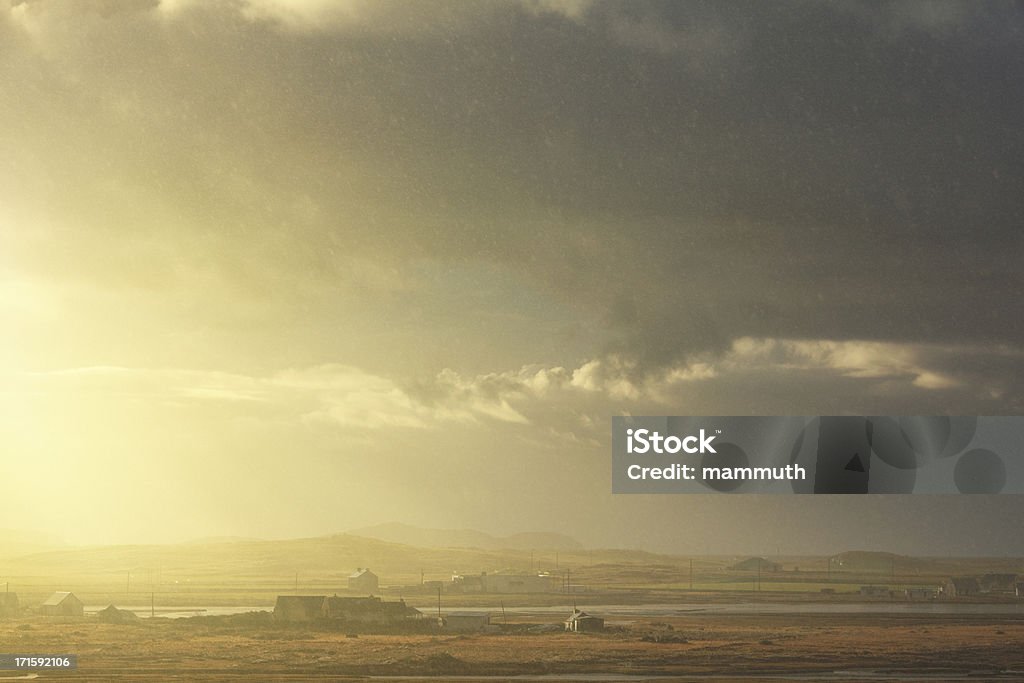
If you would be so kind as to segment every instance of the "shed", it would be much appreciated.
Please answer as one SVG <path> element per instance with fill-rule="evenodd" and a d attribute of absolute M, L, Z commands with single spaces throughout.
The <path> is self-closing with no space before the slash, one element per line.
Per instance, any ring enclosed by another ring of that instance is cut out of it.
<path fill-rule="evenodd" d="M 296 622 L 312 621 L 321 617 L 326 596 L 293 596 L 278 596 L 274 609 L 274 618 L 281 621 Z"/>
<path fill-rule="evenodd" d="M 360 568 L 348 577 L 347 584 L 350 591 L 371 595 L 378 592 L 379 584 L 378 576 L 366 568 Z"/>
<path fill-rule="evenodd" d="M 604 619 L 589 614 L 581 610 L 575 609 L 564 622 L 565 630 L 571 632 L 595 632 L 604 630 Z"/>
<path fill-rule="evenodd" d="M 81 616 L 85 613 L 83 604 L 72 592 L 54 592 L 43 604 L 41 608 L 41 614 L 48 616 Z"/>
<path fill-rule="evenodd" d="M 448 613 L 442 620 L 443 629 L 450 631 L 471 632 L 484 630 L 490 623 L 490 612 L 463 611 Z"/>

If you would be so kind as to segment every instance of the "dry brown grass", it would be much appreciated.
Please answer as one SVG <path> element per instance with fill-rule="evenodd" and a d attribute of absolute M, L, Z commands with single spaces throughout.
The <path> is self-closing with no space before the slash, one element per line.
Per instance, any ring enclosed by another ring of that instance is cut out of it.
<path fill-rule="evenodd" d="M 406 675 L 443 678 L 447 675 L 495 675 L 602 672 L 692 675 L 725 674 L 784 674 L 876 669 L 916 672 L 1001 672 L 1024 669 L 1024 622 L 1014 618 L 895 617 L 707 616 L 637 621 L 614 632 L 596 635 L 550 634 L 504 634 L 347 637 L 342 633 L 265 624 L 249 629 L 214 619 L 144 621 L 134 625 L 105 625 L 89 618 L 63 621 L 32 618 L 0 622 L 0 645 L 7 652 L 78 654 L 80 668 L 75 680 L 161 680 L 173 677 L 211 681 L 256 678 L 261 680 L 357 678 L 372 675 Z M 641 638 L 650 634 L 671 635 L 663 643 Z"/>

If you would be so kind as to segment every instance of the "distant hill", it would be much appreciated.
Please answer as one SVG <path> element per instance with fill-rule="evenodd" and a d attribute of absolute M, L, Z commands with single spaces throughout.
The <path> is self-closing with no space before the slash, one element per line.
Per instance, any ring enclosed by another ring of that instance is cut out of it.
<path fill-rule="evenodd" d="M 30 531 L 6 529 L 0 529 L 0 558 L 10 558 L 60 548 L 65 545 L 56 538 Z"/>
<path fill-rule="evenodd" d="M 222 543 L 232 543 L 255 542 L 266 540 L 260 538 L 236 536 L 211 536 L 207 537 L 203 537 L 187 540 L 183 544 L 189 545 L 206 545 Z"/>
<path fill-rule="evenodd" d="M 869 551 L 848 551 L 830 557 L 832 571 L 842 571 L 887 574 L 893 572 L 920 572 L 938 569 L 938 563 L 934 560 L 906 556 L 887 552 Z"/>
<path fill-rule="evenodd" d="M 474 548 L 486 550 L 563 551 L 581 550 L 584 546 L 576 539 L 561 534 L 545 532 L 526 532 L 501 537 L 470 529 L 453 530 L 424 528 L 398 523 L 387 523 L 351 530 L 347 533 L 352 535 L 415 546 L 437 548 Z"/>
<path fill-rule="evenodd" d="M 751 571 L 774 572 L 780 571 L 781 567 L 778 563 L 770 561 L 760 557 L 752 557 L 731 565 L 728 569 L 739 571 Z"/>
<path fill-rule="evenodd" d="M 0 560 L 0 574 L 108 579 L 129 572 L 139 575 L 140 586 L 156 574 L 166 583 L 181 579 L 200 580 L 204 577 L 227 577 L 241 582 L 253 577 L 276 576 L 289 585 L 296 574 L 330 580 L 332 586 L 344 585 L 344 579 L 358 567 L 368 567 L 381 577 L 382 584 L 418 583 L 422 575 L 434 579 L 449 578 L 453 572 L 477 573 L 483 571 L 545 569 L 553 568 L 554 558 L 551 552 L 533 557 L 530 550 L 462 548 L 423 548 L 349 534 L 285 540 L 215 540 L 162 545 L 128 545 L 66 548 Z M 563 566 L 618 559 L 619 555 L 630 557 L 630 551 L 568 551 L 560 553 Z M 635 561 L 643 561 L 648 554 L 640 553 Z"/>

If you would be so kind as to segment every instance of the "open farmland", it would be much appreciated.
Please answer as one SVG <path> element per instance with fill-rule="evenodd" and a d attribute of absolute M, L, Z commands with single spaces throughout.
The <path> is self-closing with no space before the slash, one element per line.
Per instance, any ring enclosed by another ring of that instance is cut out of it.
<path fill-rule="evenodd" d="M 226 681 L 257 677 L 262 680 L 357 679 L 384 676 L 408 676 L 442 681 L 451 676 L 495 677 L 558 674 L 615 674 L 675 676 L 757 676 L 769 679 L 797 674 L 827 679 L 839 672 L 859 672 L 859 677 L 928 672 L 953 675 L 975 672 L 996 678 L 1017 679 L 1024 668 L 1024 622 L 1016 618 L 876 617 L 833 618 L 800 616 L 706 616 L 638 621 L 602 634 L 528 633 L 525 625 L 511 625 L 502 633 L 462 635 L 364 635 L 353 639 L 344 633 L 282 626 L 269 620 L 237 620 L 213 618 L 144 620 L 132 625 L 102 624 L 88 618 L 58 622 L 36 618 L 0 623 L 0 642 L 19 651 L 77 653 L 80 667 L 77 674 L 42 674 L 44 679 L 72 676 L 76 680 L 187 680 Z"/>
<path fill-rule="evenodd" d="M 265 680 L 354 679 L 409 676 L 415 679 L 446 680 L 456 675 L 495 681 L 511 676 L 609 677 L 615 681 L 647 676 L 781 679 L 790 676 L 840 680 L 900 680 L 914 674 L 1014 679 L 1024 667 L 1024 602 L 1006 594 L 953 599 L 907 600 L 902 588 L 940 586 L 951 575 L 1022 571 L 1018 559 L 915 558 L 877 553 L 844 553 L 831 557 L 774 557 L 764 571 L 735 569 L 741 557 L 682 557 L 618 550 L 573 550 L 557 553 L 465 548 L 421 548 L 348 535 L 290 541 L 229 541 L 169 546 L 125 546 L 59 550 L 3 560 L 3 580 L 20 596 L 21 613 L 0 621 L 2 652 L 78 654 L 78 673 L 38 672 L 42 680 L 72 676 L 77 680 L 238 680 L 255 677 Z M 380 575 L 384 600 L 402 599 L 423 613 L 417 629 L 353 628 L 331 622 L 283 623 L 271 614 L 277 595 L 345 595 L 345 577 L 355 566 L 372 566 Z M 451 580 L 452 572 L 527 571 L 531 569 L 566 575 L 576 592 L 500 594 L 457 590 Z M 456 634 L 432 627 L 437 612 L 472 608 L 492 613 L 489 632 Z M 86 605 L 84 617 L 43 617 L 37 607 L 54 590 L 72 590 Z M 600 633 L 568 634 L 560 626 L 573 604 L 605 618 L 606 628 Z M 121 624 L 103 623 L 94 612 L 109 604 L 134 610 L 141 618 Z M 882 597 L 860 594 L 864 585 L 883 588 Z M 442 594 L 420 581 L 442 582 Z"/>

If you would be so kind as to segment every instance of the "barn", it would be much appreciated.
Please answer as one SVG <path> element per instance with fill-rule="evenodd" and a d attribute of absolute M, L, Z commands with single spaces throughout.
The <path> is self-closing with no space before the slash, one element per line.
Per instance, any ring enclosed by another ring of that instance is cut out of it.
<path fill-rule="evenodd" d="M 46 616 L 82 616 L 84 613 L 84 607 L 82 602 L 71 592 L 56 592 L 41 606 L 41 613 Z"/>
<path fill-rule="evenodd" d="M 490 612 L 462 611 L 448 613 L 442 620 L 443 628 L 448 631 L 467 632 L 472 632 L 484 630 L 490 623 Z"/>
<path fill-rule="evenodd" d="M 321 617 L 326 596 L 278 596 L 274 609 L 274 619 L 290 622 L 305 622 L 312 621 Z"/>
<path fill-rule="evenodd" d="M 378 576 L 366 568 L 358 568 L 356 572 L 348 576 L 348 587 L 349 591 L 372 595 L 378 592 L 379 582 Z"/>

